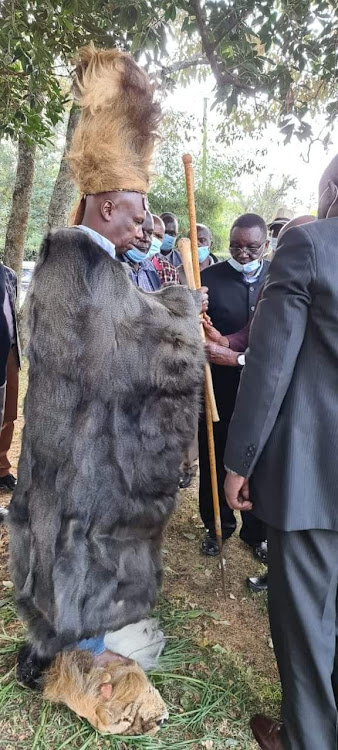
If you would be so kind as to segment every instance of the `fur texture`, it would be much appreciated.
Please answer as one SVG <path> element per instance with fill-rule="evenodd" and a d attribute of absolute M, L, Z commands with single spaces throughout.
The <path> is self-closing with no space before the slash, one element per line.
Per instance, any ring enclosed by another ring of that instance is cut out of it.
<path fill-rule="evenodd" d="M 154 102 L 154 90 L 146 73 L 140 68 L 129 54 L 115 50 L 96 50 L 93 44 L 80 50 L 79 57 L 80 61 L 76 71 L 75 86 L 82 111 L 68 156 L 72 175 L 81 192 L 85 194 L 94 194 L 122 189 L 134 191 L 147 192 L 149 185 L 149 172 L 157 130 L 160 120 L 160 105 Z"/>
<path fill-rule="evenodd" d="M 51 702 L 64 703 L 78 715 L 85 718 L 100 732 L 127 735 L 154 734 L 168 717 L 168 711 L 159 693 L 151 684 L 142 670 L 135 662 L 128 660 L 120 660 L 108 663 L 103 667 L 96 667 L 92 657 L 88 652 L 75 651 L 59 653 L 52 665 L 45 673 L 43 697 Z"/>
<path fill-rule="evenodd" d="M 177 285 L 150 294 L 134 287 L 120 261 L 113 260 L 84 233 L 74 228 L 59 230 L 45 238 L 33 278 L 29 301 L 29 382 L 25 405 L 25 425 L 16 487 L 10 507 L 10 556 L 11 572 L 21 616 L 28 624 L 33 651 L 38 658 L 53 658 L 57 652 L 83 638 L 118 629 L 144 618 L 153 607 L 161 579 L 160 551 L 162 531 L 174 507 L 182 454 L 193 438 L 203 377 L 204 355 L 196 306 L 200 306 L 200 295 Z"/>

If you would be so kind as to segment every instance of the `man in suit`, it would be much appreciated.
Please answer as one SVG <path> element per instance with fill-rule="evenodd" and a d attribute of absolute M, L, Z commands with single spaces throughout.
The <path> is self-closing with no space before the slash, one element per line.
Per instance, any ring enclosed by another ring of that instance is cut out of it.
<path fill-rule="evenodd" d="M 3 423 L 0 435 L 0 489 L 6 492 L 12 492 L 16 484 L 16 479 L 10 471 L 11 465 L 8 456 L 12 441 L 14 430 L 14 423 L 17 418 L 18 388 L 19 382 L 19 371 L 21 363 L 21 357 L 16 312 L 17 286 L 17 277 L 14 271 L 6 266 L 3 266 L 5 277 L 5 295 L 3 308 L 7 323 L 10 340 L 10 348 L 8 356 L 6 378 L 7 382 Z"/>
<path fill-rule="evenodd" d="M 335 750 L 337 743 L 338 660 L 336 651 L 338 584 L 338 466 L 336 452 L 338 429 L 337 375 L 338 367 L 338 156 L 324 174 L 320 184 L 319 221 L 288 230 L 279 244 L 251 330 L 249 351 L 229 432 L 224 461 L 228 471 L 225 486 L 227 502 L 232 510 L 251 510 L 268 528 L 269 570 L 269 612 L 272 636 L 283 690 L 282 726 L 263 716 L 254 717 L 251 724 L 256 739 L 263 750 Z"/>
<path fill-rule="evenodd" d="M 235 221 L 230 234 L 230 259 L 210 266 L 201 272 L 202 284 L 209 288 L 209 306 L 208 313 L 216 329 L 223 335 L 235 333 L 242 328 L 253 315 L 257 299 L 264 283 L 269 264 L 264 259 L 264 255 L 268 248 L 267 227 L 262 218 L 255 214 L 245 214 Z M 224 541 L 230 537 L 236 528 L 236 518 L 225 502 L 223 487 L 225 473 L 223 465 L 223 459 L 228 427 L 234 408 L 240 376 L 239 362 L 237 367 L 231 368 L 216 364 L 211 364 L 213 381 L 220 422 L 214 424 L 215 447 L 221 509 L 222 531 Z M 214 524 L 207 435 L 205 415 L 202 414 L 199 427 L 199 453 L 200 475 L 199 500 L 200 514 L 207 531 L 202 543 L 202 553 L 215 557 L 218 553 Z M 266 533 L 264 524 L 251 514 L 244 514 L 242 527 L 240 533 L 241 539 L 251 547 L 255 555 L 264 560 L 266 555 Z"/>

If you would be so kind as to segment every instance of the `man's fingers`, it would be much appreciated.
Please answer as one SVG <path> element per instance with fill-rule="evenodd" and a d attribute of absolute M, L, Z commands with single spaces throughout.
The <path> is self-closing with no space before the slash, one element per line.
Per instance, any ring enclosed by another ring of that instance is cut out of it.
<path fill-rule="evenodd" d="M 249 484 L 248 480 L 246 480 L 241 490 L 241 495 L 244 500 L 249 501 L 250 498 L 249 493 Z"/>
<path fill-rule="evenodd" d="M 232 473 L 228 473 L 225 480 L 224 489 L 226 500 L 229 507 L 233 510 L 247 511 L 252 509 L 252 504 L 249 500 L 249 484 L 248 480 L 241 476 Z"/>
<path fill-rule="evenodd" d="M 252 504 L 251 502 L 246 500 L 242 501 L 241 500 L 240 498 L 234 497 L 226 497 L 227 503 L 228 505 L 232 510 L 247 511 L 252 509 Z"/>

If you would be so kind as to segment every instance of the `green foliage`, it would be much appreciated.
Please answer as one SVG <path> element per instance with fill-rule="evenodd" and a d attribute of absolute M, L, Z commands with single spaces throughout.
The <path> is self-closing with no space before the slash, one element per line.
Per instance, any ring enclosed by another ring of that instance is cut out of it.
<path fill-rule="evenodd" d="M 168 85 L 191 80 L 192 75 L 199 77 L 211 68 L 217 83 L 216 100 L 227 120 L 242 111 L 247 101 L 254 103 L 254 120 L 263 123 L 267 120 L 278 120 L 287 141 L 295 134 L 300 140 L 311 138 L 311 127 L 306 116 L 325 109 L 328 126 L 332 126 L 338 112 L 338 87 L 336 75 L 336 54 L 338 19 L 336 0 L 245 0 L 185 0 L 123 0 L 74 0 L 4 0 L 0 5 L 0 135 L 7 134 L 14 138 L 21 133 L 41 144 L 49 138 L 56 123 L 61 119 L 68 94 L 70 62 L 77 48 L 91 40 L 102 46 L 117 45 L 132 52 L 143 61 Z"/>
<path fill-rule="evenodd" d="M 262 216 L 267 223 L 271 222 L 277 215 L 278 210 L 285 205 L 296 214 L 301 203 L 298 199 L 294 197 L 290 199 L 290 191 L 297 189 L 297 180 L 286 175 L 282 177 L 279 183 L 276 182 L 273 174 L 270 174 L 264 182 L 258 181 L 252 193 L 247 196 L 241 196 L 240 201 L 243 212 L 252 212 L 257 213 Z"/>
<path fill-rule="evenodd" d="M 6 229 L 15 181 L 16 161 L 16 148 L 9 142 L 1 142 L 0 145 L 0 253 L 2 258 L 3 256 L 5 241 Z"/>
<path fill-rule="evenodd" d="M 227 247 L 230 227 L 234 219 L 239 213 L 239 201 L 235 183 L 236 176 L 245 168 L 245 161 L 239 163 L 234 160 L 213 155 L 208 158 L 207 165 L 205 188 L 203 186 L 200 146 L 201 142 L 201 124 L 195 118 L 178 114 L 170 114 L 163 123 L 161 144 L 156 157 L 157 178 L 149 195 L 149 202 L 152 212 L 158 214 L 169 210 L 178 216 L 180 236 L 186 236 L 189 230 L 185 180 L 182 161 L 182 156 L 188 149 L 194 156 L 196 216 L 198 222 L 208 225 L 213 235 L 213 249 L 216 254 L 223 254 Z"/>
<path fill-rule="evenodd" d="M 140 7 L 128 0 L 123 3 L 100 0 L 60 0 L 56 3 L 46 0 L 4 0 L 0 7 L 0 137 L 5 134 L 15 139 L 20 133 L 42 145 L 51 137 L 55 126 L 64 117 L 64 108 L 69 97 L 71 61 L 77 49 L 91 41 L 102 47 L 119 46 L 126 49 L 130 48 L 141 21 L 140 10 L 146 3 L 139 3 Z"/>
<path fill-rule="evenodd" d="M 58 172 L 63 143 L 61 136 L 61 127 L 60 125 L 48 147 L 40 148 L 37 152 L 30 213 L 26 238 L 24 260 L 36 259 L 45 229 L 48 207 L 55 180 Z M 12 194 L 15 179 L 16 163 L 16 149 L 10 141 L 3 140 L 0 144 L 0 256 L 3 257 L 6 229 L 11 206 Z"/>

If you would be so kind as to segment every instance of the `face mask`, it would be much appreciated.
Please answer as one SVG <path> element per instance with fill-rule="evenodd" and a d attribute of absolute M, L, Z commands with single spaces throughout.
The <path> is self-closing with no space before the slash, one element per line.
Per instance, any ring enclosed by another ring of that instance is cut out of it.
<path fill-rule="evenodd" d="M 209 255 L 210 253 L 210 248 L 207 246 L 200 246 L 202 247 L 198 247 L 198 251 L 199 263 L 203 263 Z"/>
<path fill-rule="evenodd" d="M 273 252 L 275 252 L 277 248 L 278 238 L 276 238 L 272 237 L 271 239 L 270 237 L 270 247 Z"/>
<path fill-rule="evenodd" d="M 160 239 L 154 236 L 152 242 L 152 243 L 147 255 L 148 257 L 152 257 L 156 254 L 160 253 L 162 244 Z"/>
<path fill-rule="evenodd" d="M 128 260 L 132 262 L 137 263 L 144 261 L 147 256 L 147 254 L 143 252 L 142 252 L 135 247 L 132 247 L 125 252 L 124 255 Z"/>
<path fill-rule="evenodd" d="M 260 260 L 256 259 L 245 264 L 244 265 L 240 263 L 233 258 L 229 258 L 231 259 L 228 259 L 228 263 L 237 271 L 241 273 L 247 274 L 255 271 L 259 269 L 260 265 Z"/>
<path fill-rule="evenodd" d="M 170 235 L 166 234 L 164 236 L 163 242 L 161 246 L 161 252 L 170 252 L 174 246 L 175 238 Z"/>

